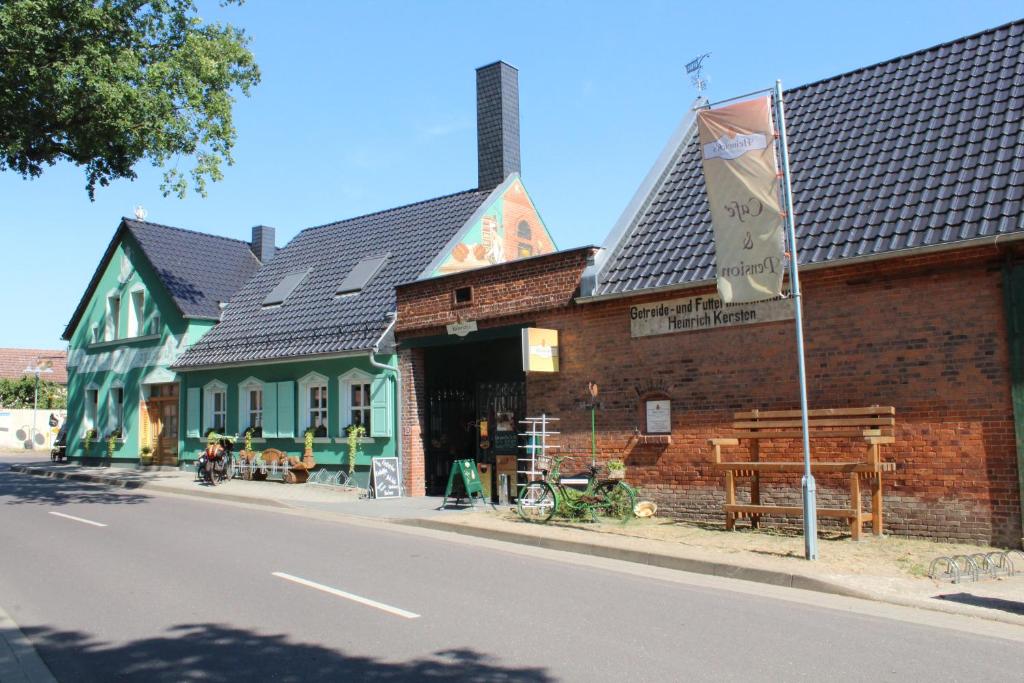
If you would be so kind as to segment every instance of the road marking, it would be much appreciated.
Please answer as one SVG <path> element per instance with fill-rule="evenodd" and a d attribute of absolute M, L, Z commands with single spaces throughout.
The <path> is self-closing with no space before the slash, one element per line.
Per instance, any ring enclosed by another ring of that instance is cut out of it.
<path fill-rule="evenodd" d="M 292 582 L 365 605 L 408 619 L 420 618 L 418 614 L 363 597 L 285 573 L 281 572 L 273 572 L 272 575 Z"/>
<path fill-rule="evenodd" d="M 88 524 L 99 527 L 105 527 L 108 525 L 105 524 L 65 514 L 59 512 L 51 511 L 49 514 L 79 522 Z"/>

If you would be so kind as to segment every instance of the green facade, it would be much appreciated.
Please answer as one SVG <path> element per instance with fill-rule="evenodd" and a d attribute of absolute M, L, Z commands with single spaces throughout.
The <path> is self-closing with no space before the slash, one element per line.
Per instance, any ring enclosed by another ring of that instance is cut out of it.
<path fill-rule="evenodd" d="M 225 433 L 239 437 L 237 449 L 243 448 L 242 435 L 250 426 L 247 391 L 256 388 L 262 393 L 262 437 L 253 440 L 253 449 L 257 451 L 273 448 L 298 456 L 303 453 L 305 428 L 310 421 L 309 413 L 316 410 L 308 396 L 309 389 L 322 384 L 327 387 L 326 436 L 315 438 L 313 451 L 317 464 L 332 468 L 348 468 L 348 443 L 346 428 L 352 423 L 351 412 L 362 405 L 352 406 L 352 384 L 371 387 L 369 405 L 362 404 L 371 416 L 370 433 L 359 442 L 355 465 L 356 480 L 365 484 L 372 457 L 394 456 L 399 417 L 395 408 L 396 380 L 393 372 L 372 366 L 367 355 L 355 356 L 196 370 L 180 373 L 185 408 L 182 413 L 183 444 L 181 460 L 194 459 L 205 446 L 205 433 L 219 424 L 213 412 L 214 392 L 223 391 L 226 396 L 224 420 Z M 396 356 L 381 355 L 376 361 L 392 366 L 396 366 Z"/>
<path fill-rule="evenodd" d="M 132 236 L 125 232 L 103 272 L 69 340 L 68 374 L 68 454 L 74 460 L 107 460 L 106 437 L 117 424 L 115 389 L 123 391 L 122 435 L 109 462 L 114 465 L 138 462 L 141 430 L 139 423 L 140 406 L 152 384 L 176 382 L 177 376 L 168 368 L 181 352 L 210 328 L 213 322 L 185 320 Z M 85 451 L 84 435 L 91 422 L 99 435 Z M 116 321 L 110 306 L 112 296 L 119 300 Z M 87 407 L 87 402 L 95 403 L 95 418 Z M 137 300 L 142 302 L 141 312 L 134 309 Z"/>

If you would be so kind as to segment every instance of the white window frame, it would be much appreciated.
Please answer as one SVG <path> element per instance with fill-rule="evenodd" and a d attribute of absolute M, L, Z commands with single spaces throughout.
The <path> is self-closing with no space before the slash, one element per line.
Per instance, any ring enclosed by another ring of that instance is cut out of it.
<path fill-rule="evenodd" d="M 225 433 L 227 429 L 227 384 L 218 380 L 212 380 L 203 387 L 203 424 L 201 436 L 205 437 L 205 434 L 211 429 L 216 429 L 215 425 L 214 398 L 215 394 L 219 393 L 223 393 L 222 410 L 217 412 L 217 414 L 223 414 L 223 429 L 221 433 Z"/>
<path fill-rule="evenodd" d="M 85 395 L 83 421 L 84 425 L 83 433 L 91 429 L 95 429 L 98 418 L 99 396 L 99 386 L 94 383 L 90 383 L 85 390 Z M 94 392 L 95 400 L 90 401 L 90 392 Z"/>
<path fill-rule="evenodd" d="M 111 432 L 115 429 L 121 429 L 123 439 L 124 435 L 124 417 L 125 391 L 123 383 L 119 381 L 115 381 L 110 387 L 107 396 L 108 417 L 107 432 Z M 118 406 L 115 400 L 116 392 L 120 391 L 121 404 Z"/>
<path fill-rule="evenodd" d="M 239 434 L 244 435 L 246 430 L 251 426 L 250 417 L 250 393 L 255 390 L 259 390 L 261 394 L 260 411 L 260 425 L 262 428 L 263 422 L 263 410 L 265 395 L 265 383 L 261 380 L 255 377 L 250 377 L 238 384 L 239 394 L 238 410 L 239 426 Z M 255 437 L 258 439 L 262 437 Z"/>
<path fill-rule="evenodd" d="M 106 341 L 116 340 L 118 337 L 118 328 L 121 309 L 121 295 L 119 293 L 108 295 L 106 299 L 106 313 L 105 336 Z M 115 308 L 114 301 L 117 302 Z"/>
<path fill-rule="evenodd" d="M 128 292 L 128 303 L 129 301 L 126 335 L 129 338 L 143 336 L 145 332 L 146 289 L 141 285 L 137 285 Z M 137 295 L 141 295 L 141 305 L 136 308 L 136 299 Z"/>
<path fill-rule="evenodd" d="M 331 434 L 330 421 L 329 378 L 319 373 L 311 372 L 300 379 L 298 383 L 299 391 L 299 420 L 297 433 L 301 437 L 311 425 L 310 415 L 311 411 L 310 402 L 310 389 L 314 387 L 322 387 L 326 395 L 326 403 L 323 408 L 326 414 L 324 424 L 327 430 L 327 438 Z"/>
<path fill-rule="evenodd" d="M 351 398 L 351 388 L 352 384 L 371 385 L 376 376 L 360 369 L 352 369 L 338 377 L 341 399 L 341 408 L 338 427 L 339 439 L 347 439 L 348 434 L 345 430 L 351 423 L 350 416 L 353 409 Z M 360 439 L 360 442 L 373 443 L 367 421 L 364 425 L 366 429 L 366 435 Z M 372 414 L 370 403 L 366 402 L 365 406 L 360 406 L 360 410 L 364 410 L 367 415 Z M 369 390 L 365 396 L 369 402 Z"/>

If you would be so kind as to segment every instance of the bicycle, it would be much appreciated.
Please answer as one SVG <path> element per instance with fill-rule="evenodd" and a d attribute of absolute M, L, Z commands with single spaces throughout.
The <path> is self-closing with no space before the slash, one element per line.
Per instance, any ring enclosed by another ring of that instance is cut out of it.
<path fill-rule="evenodd" d="M 583 477 L 562 478 L 560 472 L 561 464 L 567 458 L 563 456 L 554 458 L 551 471 L 542 470 L 542 479 L 528 483 L 520 489 L 517 501 L 517 511 L 522 520 L 538 523 L 547 523 L 558 511 L 569 517 L 585 517 L 596 523 L 599 514 L 620 519 L 624 523 L 633 517 L 636 495 L 635 490 L 622 480 L 598 479 L 599 468 L 591 464 Z M 584 489 L 573 488 L 584 484 Z"/>

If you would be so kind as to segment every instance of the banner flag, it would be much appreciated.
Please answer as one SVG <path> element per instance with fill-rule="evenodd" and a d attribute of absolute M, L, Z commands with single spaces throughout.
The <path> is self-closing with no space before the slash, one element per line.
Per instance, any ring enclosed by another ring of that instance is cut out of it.
<path fill-rule="evenodd" d="M 785 267 L 784 222 L 780 206 L 778 169 L 771 112 L 771 98 L 767 96 L 733 105 L 700 111 L 697 116 L 705 180 L 715 238 L 718 290 L 724 303 L 741 303 L 771 299 L 781 294 Z"/>

